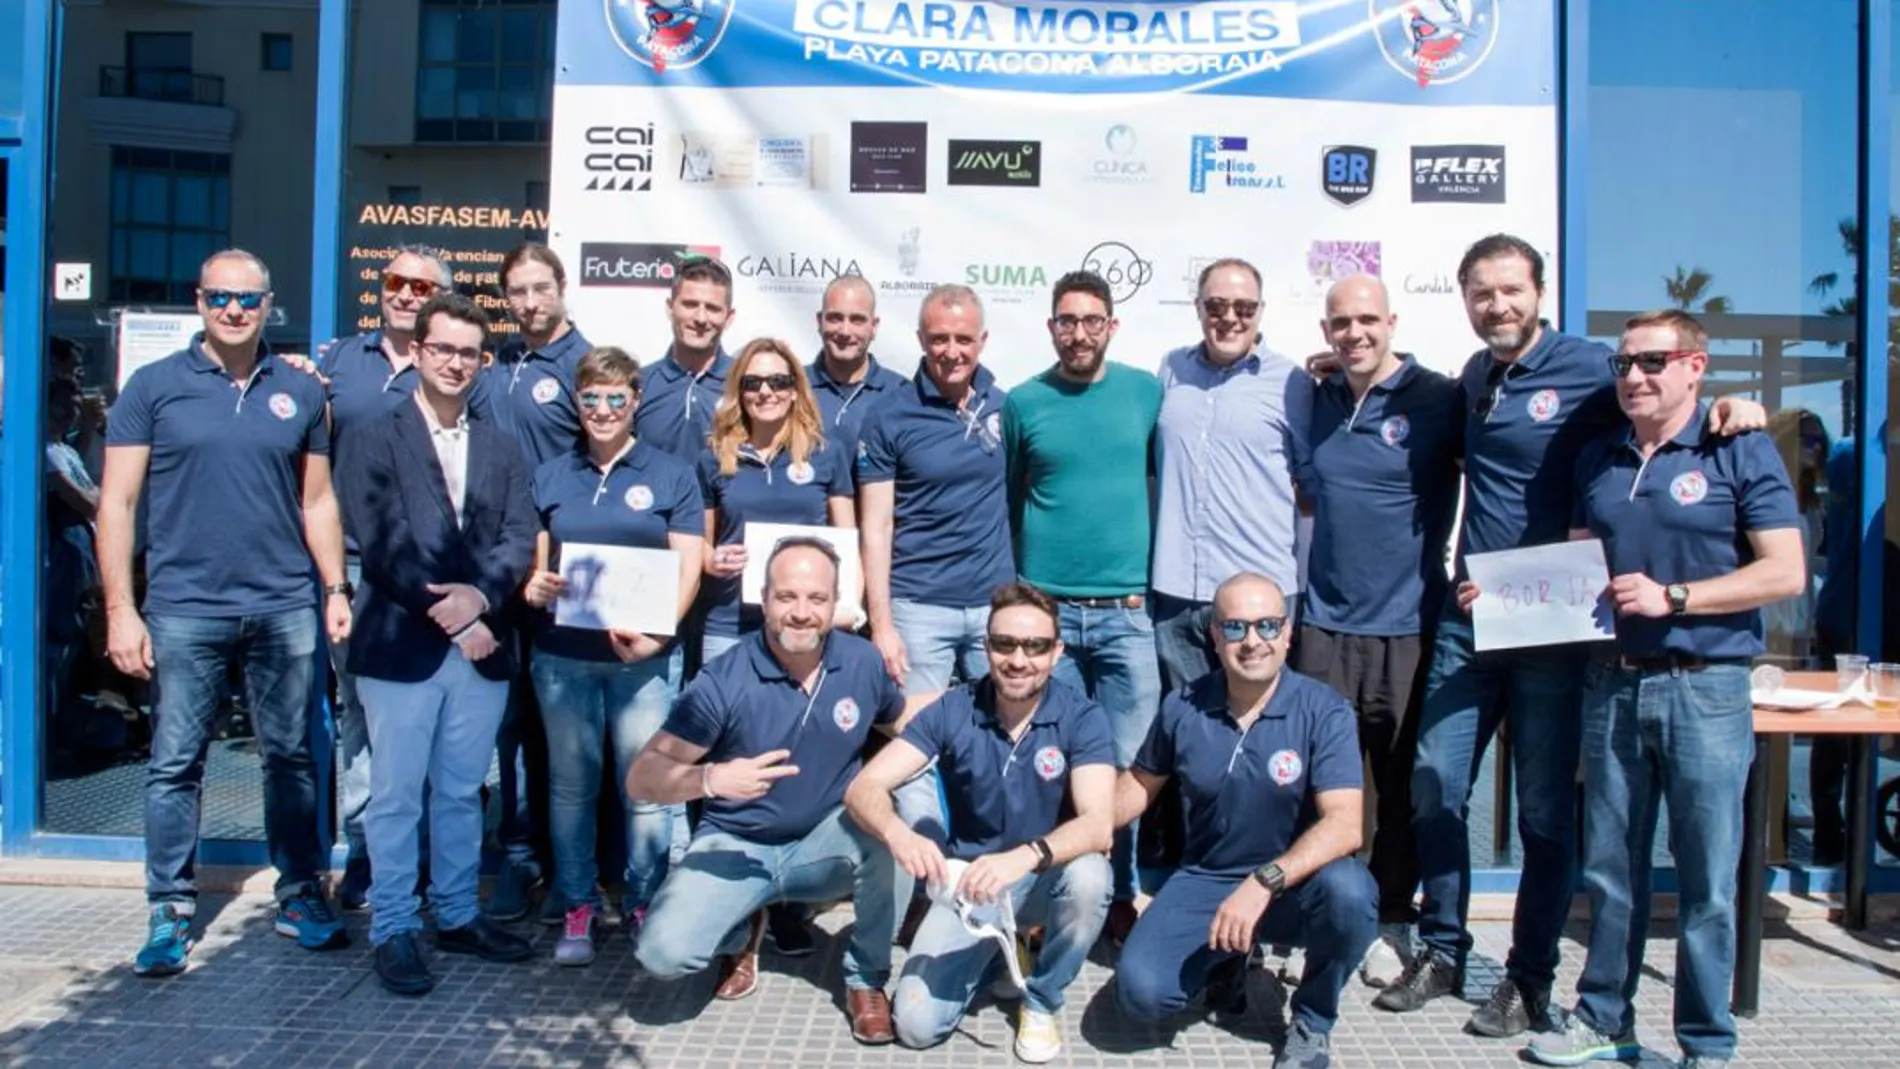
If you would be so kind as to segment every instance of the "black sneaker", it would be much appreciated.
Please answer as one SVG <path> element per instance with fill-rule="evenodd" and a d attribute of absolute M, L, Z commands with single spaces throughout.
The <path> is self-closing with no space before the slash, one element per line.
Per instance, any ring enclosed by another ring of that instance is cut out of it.
<path fill-rule="evenodd" d="M 1436 952 L 1426 951 L 1417 955 L 1394 982 L 1383 990 L 1372 1002 L 1375 1007 L 1392 1012 L 1413 1012 L 1440 997 L 1458 992 L 1463 987 L 1463 969 L 1456 963 Z"/>
<path fill-rule="evenodd" d="M 767 908 L 767 929 L 779 955 L 791 958 L 808 956 L 815 952 L 816 944 L 808 922 L 807 911 L 801 904 L 778 903 Z"/>
<path fill-rule="evenodd" d="M 436 934 L 436 945 L 442 952 L 471 954 L 485 961 L 507 963 L 525 961 L 533 955 L 532 946 L 527 940 L 513 934 L 487 918 L 479 916 L 468 924 L 457 928 L 439 929 Z"/>
<path fill-rule="evenodd" d="M 1548 990 L 1522 989 L 1514 980 L 1506 979 L 1496 986 L 1487 1000 L 1473 1012 L 1466 1024 L 1467 1031 L 1490 1038 L 1507 1038 L 1523 1034 L 1534 1026 L 1541 1032 L 1549 1026 L 1549 994 Z"/>
<path fill-rule="evenodd" d="M 415 932 L 402 932 L 377 947 L 375 953 L 375 970 L 382 985 L 395 994 L 407 996 L 420 996 L 432 990 L 436 982 L 423 958 Z"/>

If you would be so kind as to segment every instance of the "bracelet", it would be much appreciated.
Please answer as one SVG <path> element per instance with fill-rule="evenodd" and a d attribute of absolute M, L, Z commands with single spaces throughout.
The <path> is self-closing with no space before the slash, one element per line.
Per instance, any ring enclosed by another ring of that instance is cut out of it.
<path fill-rule="evenodd" d="M 482 620 L 478 617 L 471 621 L 462 628 L 452 633 L 447 636 L 452 643 L 473 629 Z"/>
<path fill-rule="evenodd" d="M 716 797 L 710 782 L 710 777 L 713 766 L 710 762 L 701 766 L 702 770 L 701 780 L 702 798 L 707 799 L 715 799 Z"/>

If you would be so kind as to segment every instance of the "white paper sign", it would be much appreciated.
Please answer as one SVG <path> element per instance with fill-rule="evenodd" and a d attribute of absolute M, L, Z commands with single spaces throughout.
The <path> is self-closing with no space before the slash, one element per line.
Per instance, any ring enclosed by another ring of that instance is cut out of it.
<path fill-rule="evenodd" d="M 118 385 L 122 390 L 133 373 L 141 367 L 164 358 L 186 347 L 195 333 L 202 329 L 202 319 L 194 313 L 145 313 L 125 312 L 119 317 L 117 345 L 118 367 Z"/>
<path fill-rule="evenodd" d="M 790 537 L 808 537 L 820 539 L 831 545 L 840 558 L 839 585 L 839 604 L 857 605 L 861 602 L 862 576 L 857 529 L 783 524 L 746 523 L 742 540 L 749 556 L 742 580 L 742 599 L 747 604 L 761 604 L 768 560 L 773 549 L 780 540 Z"/>
<path fill-rule="evenodd" d="M 1479 651 L 1614 639 L 1613 610 L 1606 593 L 1609 580 L 1602 543 L 1594 538 L 1467 556 L 1467 572 L 1483 593 L 1471 604 L 1475 649 Z"/>
<path fill-rule="evenodd" d="M 561 546 L 560 574 L 565 586 L 556 603 L 556 623 L 561 626 L 600 630 L 613 629 L 657 635 L 675 634 L 679 595 L 679 555 L 676 551 L 572 543 Z"/>

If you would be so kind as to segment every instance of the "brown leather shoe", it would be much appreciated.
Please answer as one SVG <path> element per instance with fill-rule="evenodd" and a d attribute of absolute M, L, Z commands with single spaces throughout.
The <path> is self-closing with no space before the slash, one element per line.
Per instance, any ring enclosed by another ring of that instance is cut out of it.
<path fill-rule="evenodd" d="M 1133 902 L 1119 900 L 1111 903 L 1104 924 L 1102 935 L 1110 945 L 1118 949 L 1126 942 L 1138 919 L 1138 912 Z"/>
<path fill-rule="evenodd" d="M 895 1039 L 891 1005 L 885 992 L 880 989 L 853 989 L 847 989 L 847 1002 L 853 1038 L 862 1044 L 879 1045 L 892 1043 Z"/>
<path fill-rule="evenodd" d="M 765 930 L 765 913 L 761 911 L 753 914 L 745 944 L 738 954 L 722 959 L 721 979 L 715 993 L 717 999 L 728 1001 L 743 999 L 753 994 L 758 988 L 759 953 Z"/>

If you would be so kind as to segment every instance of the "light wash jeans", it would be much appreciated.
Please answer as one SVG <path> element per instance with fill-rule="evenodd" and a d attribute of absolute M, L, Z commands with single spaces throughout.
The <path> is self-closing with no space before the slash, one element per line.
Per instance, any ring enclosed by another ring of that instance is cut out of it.
<path fill-rule="evenodd" d="M 1010 889 L 1018 926 L 1045 924 L 1044 941 L 1027 978 L 1025 1007 L 1052 1014 L 1064 1005 L 1066 988 L 1073 982 L 1100 933 L 1108 909 L 1111 874 L 1108 859 L 1100 854 L 1085 854 L 1042 874 L 1024 877 Z M 918 1049 L 940 1043 L 956 1029 L 975 993 L 997 961 L 1000 949 L 994 940 L 973 937 L 955 913 L 934 905 L 915 935 L 893 994 L 894 1028 L 901 1044 Z"/>
<path fill-rule="evenodd" d="M 565 904 L 600 903 L 596 887 L 597 804 L 602 786 L 603 743 L 610 737 L 616 761 L 609 789 L 622 800 L 627 858 L 625 910 L 645 909 L 665 877 L 676 821 L 684 823 L 684 806 L 631 802 L 623 788 L 634 758 L 664 723 L 679 689 L 682 657 L 678 643 L 669 652 L 643 662 L 595 661 L 538 653 L 532 665 L 533 682 L 547 737 L 550 784 L 550 821 L 555 863 L 554 887 Z"/>
<path fill-rule="evenodd" d="M 706 634 L 701 637 L 701 657 L 700 664 L 702 669 L 724 653 L 737 646 L 745 636 L 737 635 L 722 635 Z"/>
<path fill-rule="evenodd" d="M 460 651 L 452 647 L 433 677 L 417 684 L 357 677 L 374 759 L 371 770 L 371 797 L 363 820 L 373 876 L 368 899 L 372 910 L 371 941 L 377 945 L 421 927 L 416 887 L 420 830 L 427 791 L 430 828 L 430 903 L 438 929 L 458 928 L 473 922 L 479 913 L 478 887 L 483 829 L 481 790 L 508 695 L 509 682 L 482 677 Z"/>

